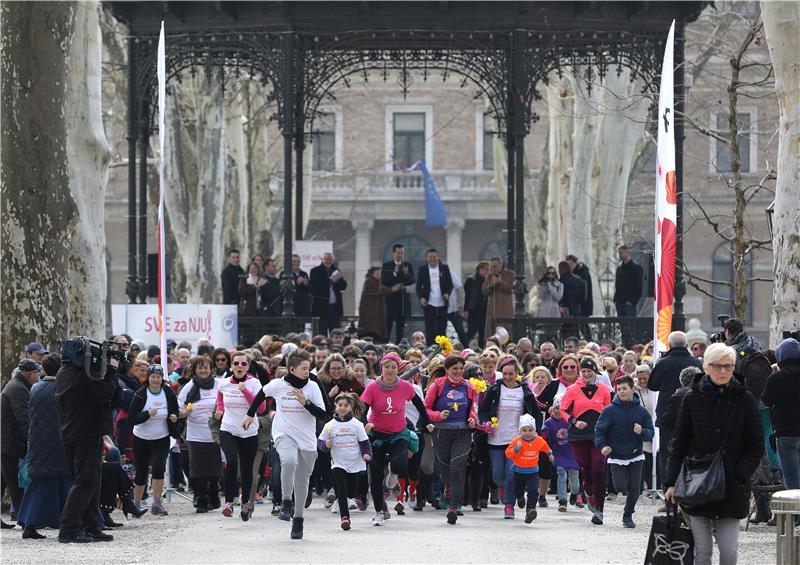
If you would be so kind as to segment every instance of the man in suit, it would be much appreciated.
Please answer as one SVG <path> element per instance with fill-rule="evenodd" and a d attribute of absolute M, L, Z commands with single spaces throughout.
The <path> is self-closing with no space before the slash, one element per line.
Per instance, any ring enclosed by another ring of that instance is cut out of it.
<path fill-rule="evenodd" d="M 280 285 L 280 281 L 277 275 L 277 263 L 273 258 L 267 258 L 265 265 L 265 272 L 264 277 L 267 282 L 260 287 L 262 307 L 266 316 L 273 317 L 281 316 L 283 308 L 283 304 Z"/>
<path fill-rule="evenodd" d="M 234 304 L 238 305 L 240 297 L 239 294 L 239 287 L 240 279 L 246 274 L 240 264 L 240 252 L 236 249 L 231 249 L 228 253 L 228 263 L 221 273 L 221 278 L 223 293 L 223 304 Z"/>
<path fill-rule="evenodd" d="M 433 248 L 426 252 L 426 265 L 421 266 L 418 272 L 416 284 L 416 292 L 424 313 L 426 340 L 428 345 L 433 344 L 436 336 L 445 334 L 447 319 L 447 306 L 449 297 L 453 289 L 453 282 L 448 266 L 439 260 L 438 251 Z"/>
<path fill-rule="evenodd" d="M 330 330 L 340 327 L 343 313 L 343 306 L 341 293 L 348 287 L 341 272 L 335 264 L 332 253 L 326 252 L 323 256 L 321 264 L 310 271 L 310 278 L 308 287 L 311 300 L 311 315 L 319 318 L 319 333 L 326 336 Z"/>
<path fill-rule="evenodd" d="M 301 260 L 299 255 L 292 255 L 292 276 L 295 286 L 295 292 L 293 300 L 295 317 L 306 317 L 310 315 L 309 280 L 309 274 L 301 269 Z"/>
<path fill-rule="evenodd" d="M 387 329 L 386 333 L 387 339 L 391 339 L 392 325 L 396 326 L 396 339 L 395 343 L 399 343 L 403 338 L 404 327 L 406 319 L 411 311 L 410 297 L 406 290 L 406 286 L 415 284 L 415 278 L 412 265 L 404 260 L 404 245 L 397 243 L 393 245 L 393 260 L 383 264 L 381 271 L 381 285 L 388 288 L 396 288 L 397 283 L 404 286 L 385 295 L 387 319 Z"/>
<path fill-rule="evenodd" d="M 584 263 L 580 262 L 576 256 L 569 254 L 565 259 L 572 269 L 573 274 L 581 279 L 585 282 L 586 289 L 584 299 L 581 305 L 581 312 L 582 316 L 593 316 L 593 298 L 591 274 L 588 267 Z"/>

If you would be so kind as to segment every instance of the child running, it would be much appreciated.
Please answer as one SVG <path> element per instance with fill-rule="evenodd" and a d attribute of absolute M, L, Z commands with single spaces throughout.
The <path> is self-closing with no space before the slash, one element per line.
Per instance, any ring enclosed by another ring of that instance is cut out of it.
<path fill-rule="evenodd" d="M 550 409 L 551 416 L 545 421 L 541 435 L 548 442 L 552 449 L 557 475 L 557 490 L 559 506 L 559 512 L 567 512 L 567 481 L 569 481 L 569 488 L 570 494 L 569 503 L 582 509 L 583 503 L 577 499 L 580 488 L 579 477 L 579 468 L 568 440 L 568 432 L 569 424 L 563 420 L 558 401 Z"/>
<path fill-rule="evenodd" d="M 524 414 L 519 419 L 519 435 L 514 438 L 505 450 L 506 457 L 513 461 L 514 489 L 519 508 L 526 507 L 525 523 L 531 523 L 537 516 L 536 506 L 538 497 L 538 477 L 540 452 L 546 454 L 552 464 L 553 456 L 546 441 L 536 433 L 536 422 L 532 415 Z M 525 495 L 527 491 L 527 505 L 525 501 Z"/>
<path fill-rule="evenodd" d="M 363 423 L 354 418 L 353 410 L 358 398 L 350 393 L 340 393 L 335 400 L 335 410 L 333 419 L 325 425 L 318 438 L 318 448 L 322 451 L 331 453 L 333 481 L 338 502 L 342 530 L 349 530 L 351 526 L 349 511 L 349 500 L 357 495 L 359 481 L 366 481 L 366 462 L 372 459 L 372 449 Z M 361 505 L 366 501 L 360 501 Z"/>

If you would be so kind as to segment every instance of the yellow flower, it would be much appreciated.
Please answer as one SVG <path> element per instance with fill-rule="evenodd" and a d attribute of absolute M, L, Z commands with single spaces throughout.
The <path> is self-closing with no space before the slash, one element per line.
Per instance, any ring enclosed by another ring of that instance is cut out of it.
<path fill-rule="evenodd" d="M 193 403 L 189 402 L 186 406 L 188 410 L 192 410 L 193 404 Z"/>
<path fill-rule="evenodd" d="M 449 339 L 445 336 L 441 335 L 436 337 L 435 340 L 436 343 L 441 349 L 444 354 L 447 354 L 453 351 L 453 347 Z"/>
<path fill-rule="evenodd" d="M 468 380 L 473 386 L 478 393 L 482 393 L 487 391 L 487 384 L 484 380 L 472 377 Z"/>
<path fill-rule="evenodd" d="M 458 411 L 459 407 L 458 403 L 454 403 L 453 405 L 453 409 L 456 413 Z"/>
<path fill-rule="evenodd" d="M 491 424 L 492 428 L 496 428 L 499 426 L 497 417 L 492 417 L 491 420 Z"/>

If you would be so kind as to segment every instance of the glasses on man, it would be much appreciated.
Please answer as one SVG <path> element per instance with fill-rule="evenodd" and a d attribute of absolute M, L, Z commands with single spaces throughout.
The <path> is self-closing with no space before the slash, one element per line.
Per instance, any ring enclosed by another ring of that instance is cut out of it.
<path fill-rule="evenodd" d="M 729 371 L 734 369 L 735 365 L 733 364 L 724 364 L 710 363 L 709 366 L 715 370 L 720 371 Z"/>
<path fill-rule="evenodd" d="M 246 361 L 244 362 L 235 361 L 231 364 L 234 366 L 248 366 L 249 364 L 250 363 Z"/>

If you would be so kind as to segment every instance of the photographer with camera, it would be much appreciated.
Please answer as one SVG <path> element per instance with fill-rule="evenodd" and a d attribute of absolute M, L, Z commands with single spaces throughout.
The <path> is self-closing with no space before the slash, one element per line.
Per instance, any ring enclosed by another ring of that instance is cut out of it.
<path fill-rule="evenodd" d="M 564 289 L 563 285 L 558 279 L 558 275 L 555 267 L 548 266 L 545 272 L 537 282 L 538 286 L 537 291 L 538 292 L 539 304 L 538 316 L 559 318 L 561 316 L 559 303 L 563 297 Z"/>
<path fill-rule="evenodd" d="M 109 341 L 99 345 L 82 336 L 65 342 L 62 349 L 62 364 L 56 376 L 56 391 L 57 411 L 61 437 L 67 461 L 73 475 L 74 480 L 60 518 L 59 543 L 86 543 L 96 541 L 111 541 L 114 537 L 103 532 L 98 509 L 100 493 L 103 450 L 103 436 L 112 434 L 112 411 L 118 391 L 117 378 L 117 367 L 124 352 L 113 349 Z"/>

